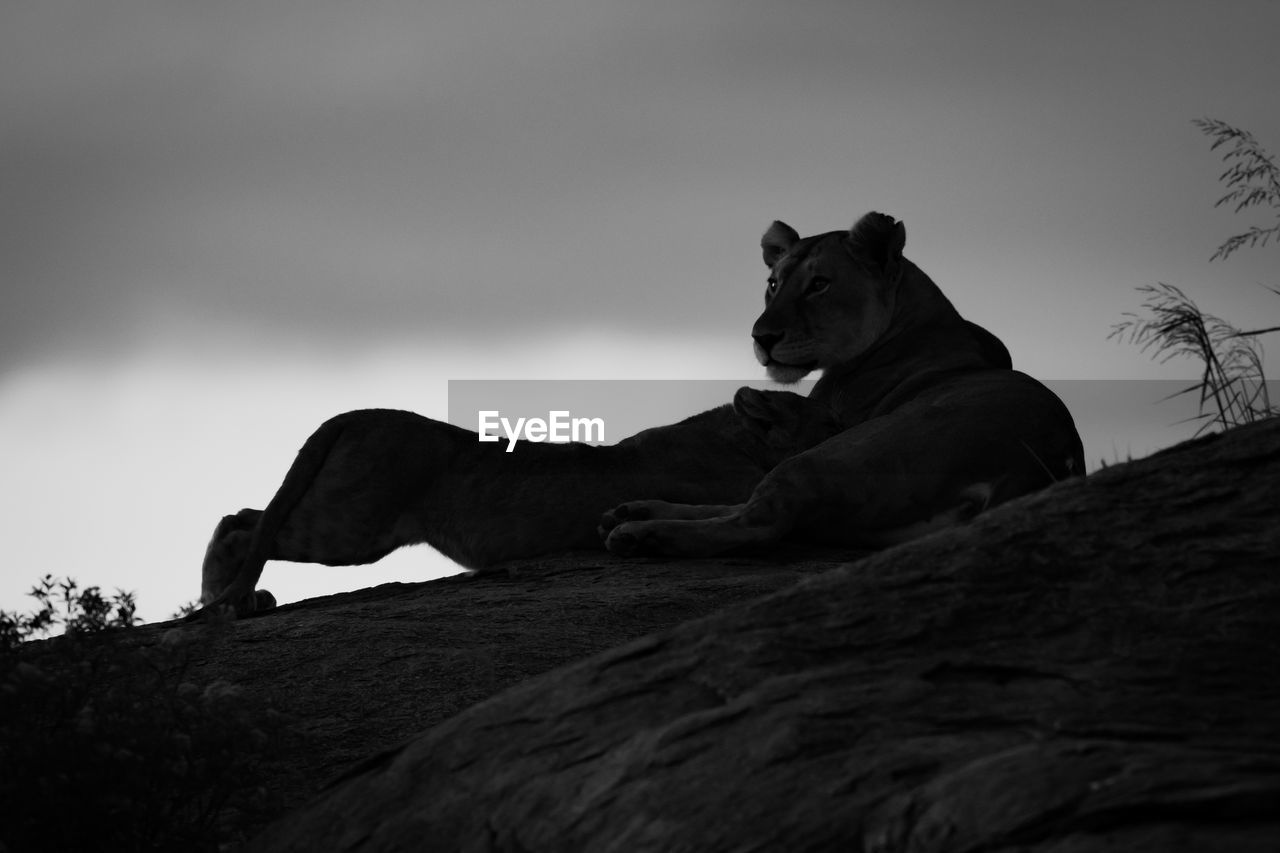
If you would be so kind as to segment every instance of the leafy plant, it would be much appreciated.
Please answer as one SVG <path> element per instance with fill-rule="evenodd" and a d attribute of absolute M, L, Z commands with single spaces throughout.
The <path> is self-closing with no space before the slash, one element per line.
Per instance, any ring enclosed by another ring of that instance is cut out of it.
<path fill-rule="evenodd" d="M 12 652 L 22 640 L 48 635 L 56 625 L 61 624 L 68 634 L 93 633 L 115 627 L 129 627 L 138 623 L 134 594 L 118 590 L 111 598 L 104 598 L 99 587 L 95 586 L 80 590 L 78 583 L 72 579 L 55 580 L 51 575 L 45 575 L 29 593 L 41 606 L 31 614 L 23 615 L 0 611 L 0 652 Z"/>
<path fill-rule="evenodd" d="M 32 592 L 40 607 L 30 615 L 0 613 L 0 802 L 4 802 L 5 820 L 0 823 L 0 850 L 217 850 L 222 842 L 241 840 L 237 828 L 275 805 L 261 782 L 262 768 L 292 740 L 286 719 L 267 703 L 252 699 L 224 680 L 202 685 L 191 677 L 192 652 L 208 638 L 208 631 L 172 629 L 159 641 L 145 646 L 123 630 L 136 622 L 133 595 L 121 591 L 106 599 L 95 586 L 80 591 L 76 582 L 44 577 Z M 59 624 L 66 628 L 64 635 L 29 643 Z"/>
<path fill-rule="evenodd" d="M 1200 361 L 1202 368 L 1200 380 L 1180 393 L 1199 393 L 1199 418 L 1205 420 L 1196 435 L 1216 426 L 1226 429 L 1273 415 L 1280 411 L 1270 401 L 1258 335 L 1280 331 L 1280 326 L 1243 331 L 1220 318 L 1202 311 L 1190 297 L 1174 286 L 1162 283 L 1139 287 L 1147 317 L 1132 313 L 1114 326 L 1109 337 L 1128 339 L 1164 362 L 1179 355 Z M 1214 140 L 1209 150 L 1226 149 L 1222 159 L 1230 165 L 1218 178 L 1228 190 L 1214 206 L 1234 205 L 1236 214 L 1256 207 L 1269 207 L 1277 211 L 1277 222 L 1267 227 L 1255 226 L 1230 237 L 1217 247 L 1210 260 L 1225 259 L 1242 246 L 1266 246 L 1271 239 L 1280 237 L 1280 169 L 1251 134 L 1219 120 L 1207 118 L 1192 121 L 1195 126 Z"/>

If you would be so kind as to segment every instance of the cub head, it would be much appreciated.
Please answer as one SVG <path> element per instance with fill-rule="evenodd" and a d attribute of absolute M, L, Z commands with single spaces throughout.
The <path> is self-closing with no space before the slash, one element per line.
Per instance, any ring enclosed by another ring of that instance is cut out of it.
<path fill-rule="evenodd" d="M 766 308 L 752 329 L 756 357 L 775 381 L 795 382 L 813 370 L 845 363 L 867 351 L 890 327 L 904 264 L 905 227 L 887 215 L 871 212 L 862 217 L 848 232 L 837 231 L 801 239 L 794 229 L 776 220 L 762 236 L 763 258 L 770 271 L 765 292 Z"/>
<path fill-rule="evenodd" d="M 841 431 L 843 427 L 833 411 L 824 404 L 807 397 L 787 391 L 761 390 L 743 386 L 736 392 L 732 402 L 733 409 L 747 428 L 771 448 L 782 452 L 788 456 L 816 446 Z"/>

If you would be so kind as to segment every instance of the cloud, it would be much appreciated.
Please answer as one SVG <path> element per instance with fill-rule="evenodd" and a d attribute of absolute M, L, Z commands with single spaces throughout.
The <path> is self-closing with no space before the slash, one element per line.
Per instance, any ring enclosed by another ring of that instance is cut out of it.
<path fill-rule="evenodd" d="M 760 279 L 755 239 L 769 219 L 785 218 L 805 232 L 844 226 L 871 206 L 907 218 L 916 252 L 933 252 L 933 269 L 963 273 L 968 258 L 944 245 L 1018 246 L 1028 258 L 1058 251 L 1068 236 L 1086 248 L 1125 232 L 1146 207 L 1195 203 L 1167 176 L 1184 162 L 1162 142 L 1227 82 L 1247 97 L 1253 77 L 1183 67 L 1187 39 L 1202 39 L 1204 56 L 1253 62 L 1257 28 L 1238 34 L 1206 12 L 1150 17 L 1142 6 L 1109 11 L 1107 28 L 1086 12 L 987 3 L 979 11 L 940 5 L 923 14 L 891 4 L 649 4 L 554 2 L 197 3 L 126 0 L 108 9 L 82 0 L 52 0 L 7 11 L 2 44 L 0 250 L 6 287 L 0 319 L 0 370 L 54 356 L 112 357 L 185 326 L 204 324 L 208 337 L 306 338 L 348 351 L 415 336 L 576 328 L 671 329 L 693 335 L 749 324 Z M 966 273 L 987 291 L 1037 279 L 1034 262 L 995 277 Z M 1108 264 L 1128 252 L 1108 245 Z M 1160 39 L 1135 38 L 1154 26 Z"/>

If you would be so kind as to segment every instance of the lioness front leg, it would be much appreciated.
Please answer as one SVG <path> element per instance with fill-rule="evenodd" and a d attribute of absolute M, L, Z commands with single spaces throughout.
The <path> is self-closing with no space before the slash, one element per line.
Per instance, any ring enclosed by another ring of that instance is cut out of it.
<path fill-rule="evenodd" d="M 710 556 L 746 546 L 764 544 L 781 539 L 791 526 L 781 519 L 778 513 L 751 511 L 749 504 L 735 506 L 689 507 L 690 510 L 707 510 L 706 514 L 690 512 L 688 518 L 673 517 L 649 520 L 623 522 L 608 532 L 605 543 L 610 552 L 620 556 L 645 555 L 685 556 L 692 557 Z"/>
<path fill-rule="evenodd" d="M 776 542 L 793 534 L 808 541 L 847 545 L 892 544 L 968 520 L 986 509 L 1049 484 L 1053 470 L 1044 460 L 1071 470 L 1073 434 L 1034 452 L 1025 436 L 1036 437 L 1035 426 L 1054 412 L 1043 413 L 1044 398 L 1017 385 L 1009 389 L 1001 376 L 992 381 L 985 378 L 949 398 L 922 401 L 863 423 L 779 464 L 763 478 L 746 504 L 726 516 L 699 520 L 658 520 L 626 522 L 615 527 L 605 543 L 610 551 L 621 554 L 646 553 L 674 556 L 706 556 Z M 1002 410 L 985 396 L 999 392 L 1020 404 Z"/>
<path fill-rule="evenodd" d="M 732 514 L 742 505 L 708 505 L 672 503 L 659 500 L 640 500 L 626 502 L 604 513 L 597 528 L 602 540 L 606 539 L 612 530 L 622 523 L 655 520 L 697 520 L 713 518 Z"/>
<path fill-rule="evenodd" d="M 793 459 L 771 472 L 756 489 L 747 503 L 734 506 L 679 506 L 684 514 L 646 520 L 623 521 L 609 532 L 605 544 L 610 552 L 623 556 L 639 554 L 695 557 L 715 555 L 739 548 L 766 544 L 780 540 L 794 528 L 796 517 L 801 513 L 805 495 L 795 489 L 793 479 L 783 470 L 794 466 Z"/>

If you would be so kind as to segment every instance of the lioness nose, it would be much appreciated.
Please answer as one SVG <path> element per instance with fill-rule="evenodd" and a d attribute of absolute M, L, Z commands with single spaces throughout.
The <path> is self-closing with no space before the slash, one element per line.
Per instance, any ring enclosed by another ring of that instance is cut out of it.
<path fill-rule="evenodd" d="M 761 348 L 767 353 L 771 352 L 772 348 L 782 339 L 783 334 L 767 333 L 753 334 L 752 337 Z"/>

